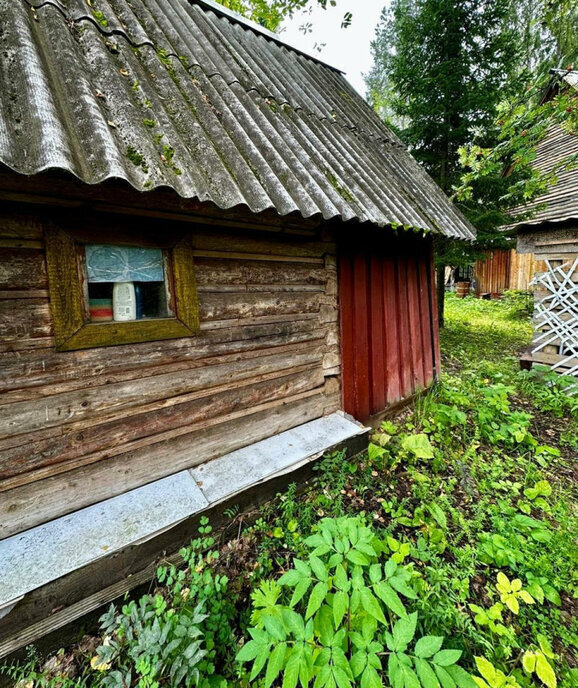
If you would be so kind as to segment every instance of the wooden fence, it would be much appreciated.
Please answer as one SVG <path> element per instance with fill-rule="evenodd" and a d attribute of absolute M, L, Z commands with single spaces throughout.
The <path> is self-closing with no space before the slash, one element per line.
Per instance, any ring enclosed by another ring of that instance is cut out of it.
<path fill-rule="evenodd" d="M 532 289 L 531 284 L 535 271 L 541 271 L 545 269 L 542 261 L 537 261 L 532 253 L 521 254 L 513 250 L 499 250 L 487 251 L 487 259 L 477 261 L 475 265 L 476 287 L 476 294 L 486 294 L 499 295 L 508 290 L 520 290 L 524 291 Z"/>

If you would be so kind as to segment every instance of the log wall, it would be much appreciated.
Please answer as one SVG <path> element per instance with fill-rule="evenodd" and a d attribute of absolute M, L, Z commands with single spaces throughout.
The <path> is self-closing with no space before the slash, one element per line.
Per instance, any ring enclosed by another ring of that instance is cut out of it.
<path fill-rule="evenodd" d="M 198 337 L 68 352 L 55 353 L 44 251 L 44 227 L 52 211 L 29 213 L 5 203 L 0 209 L 0 539 L 317 418 L 340 408 L 340 370 L 335 242 L 314 230 L 292 234 L 241 229 L 182 225 L 193 240 L 201 326 Z M 112 229 L 117 217 L 102 215 L 103 226 Z M 167 219 L 158 224 L 162 232 Z"/>

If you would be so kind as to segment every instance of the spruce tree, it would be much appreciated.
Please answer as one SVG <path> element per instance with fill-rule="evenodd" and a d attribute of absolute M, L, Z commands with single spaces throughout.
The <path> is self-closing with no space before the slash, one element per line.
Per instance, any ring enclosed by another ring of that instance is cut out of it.
<path fill-rule="evenodd" d="M 393 0 L 391 7 L 384 10 L 372 47 L 374 65 L 367 79 L 370 101 L 401 137 L 415 156 L 449 196 L 460 175 L 459 149 L 471 141 L 475 134 L 489 129 L 496 112 L 496 106 L 507 90 L 514 90 L 517 84 L 513 76 L 520 62 L 520 46 L 512 16 L 513 0 Z M 443 277 L 445 265 L 464 263 L 475 258 L 471 247 L 439 239 L 436 248 L 437 255 L 440 321 L 443 322 Z"/>

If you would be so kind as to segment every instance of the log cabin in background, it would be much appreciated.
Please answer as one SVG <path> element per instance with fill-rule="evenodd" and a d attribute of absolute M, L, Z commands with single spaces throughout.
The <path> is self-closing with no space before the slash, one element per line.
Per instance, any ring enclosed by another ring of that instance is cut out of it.
<path fill-rule="evenodd" d="M 337 70 L 286 46 L 278 37 L 206 0 L 101 0 L 93 10 L 82 0 L 13 1 L 0 4 L 0 309 L 1 315 L 0 496 L 0 656 L 104 604 L 151 576 L 155 555 L 175 552 L 192 535 L 195 516 L 225 502 L 242 504 L 249 487 L 256 500 L 267 492 L 264 482 L 302 466 L 336 446 L 359 452 L 368 442 L 364 423 L 431 384 L 440 367 L 432 266 L 432 233 L 471 240 L 474 231 Z"/>
<path fill-rule="evenodd" d="M 575 164 L 568 166 L 567 161 L 578 154 L 578 135 L 554 124 L 536 148 L 535 166 L 543 173 L 555 173 L 556 181 L 548 190 L 525 207 L 524 211 L 532 213 L 529 218 L 511 229 L 517 234 L 517 252 L 522 256 L 532 256 L 535 262 L 533 285 L 535 306 L 534 315 L 534 337 L 529 350 L 522 358 L 522 365 L 530 366 L 534 363 L 545 364 L 560 373 L 578 378 L 578 169 Z M 574 95 L 578 103 L 578 71 L 552 69 L 552 80 L 543 100 L 550 99 L 562 90 Z"/>

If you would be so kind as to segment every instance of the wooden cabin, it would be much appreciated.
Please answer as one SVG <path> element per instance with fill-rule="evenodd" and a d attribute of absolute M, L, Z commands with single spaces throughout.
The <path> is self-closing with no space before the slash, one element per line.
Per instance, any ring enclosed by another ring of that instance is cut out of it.
<path fill-rule="evenodd" d="M 191 536 L 197 515 L 263 496 L 284 475 L 339 447 L 357 453 L 367 446 L 367 423 L 430 385 L 440 373 L 432 251 L 434 233 L 471 241 L 474 231 L 339 71 L 286 45 L 276 36 L 207 0 L 67 0 L 16 0 L 0 5 L 0 547 L 0 655 L 4 655 L 106 603 L 151 577 L 156 556 L 175 553 Z"/>
<path fill-rule="evenodd" d="M 545 193 L 526 206 L 525 210 L 533 211 L 529 219 L 516 225 L 518 254 L 533 255 L 537 265 L 533 278 L 535 306 L 534 319 L 535 331 L 531 347 L 522 360 L 523 366 L 530 366 L 534 363 L 549 365 L 555 371 L 578 378 L 578 171 L 575 166 L 564 166 L 564 161 L 578 154 L 578 136 L 555 124 L 537 146 L 535 165 L 543 173 L 555 172 L 557 180 Z M 552 97 L 561 89 L 578 90 L 578 71 L 553 70 L 554 76 L 546 97 Z"/>

